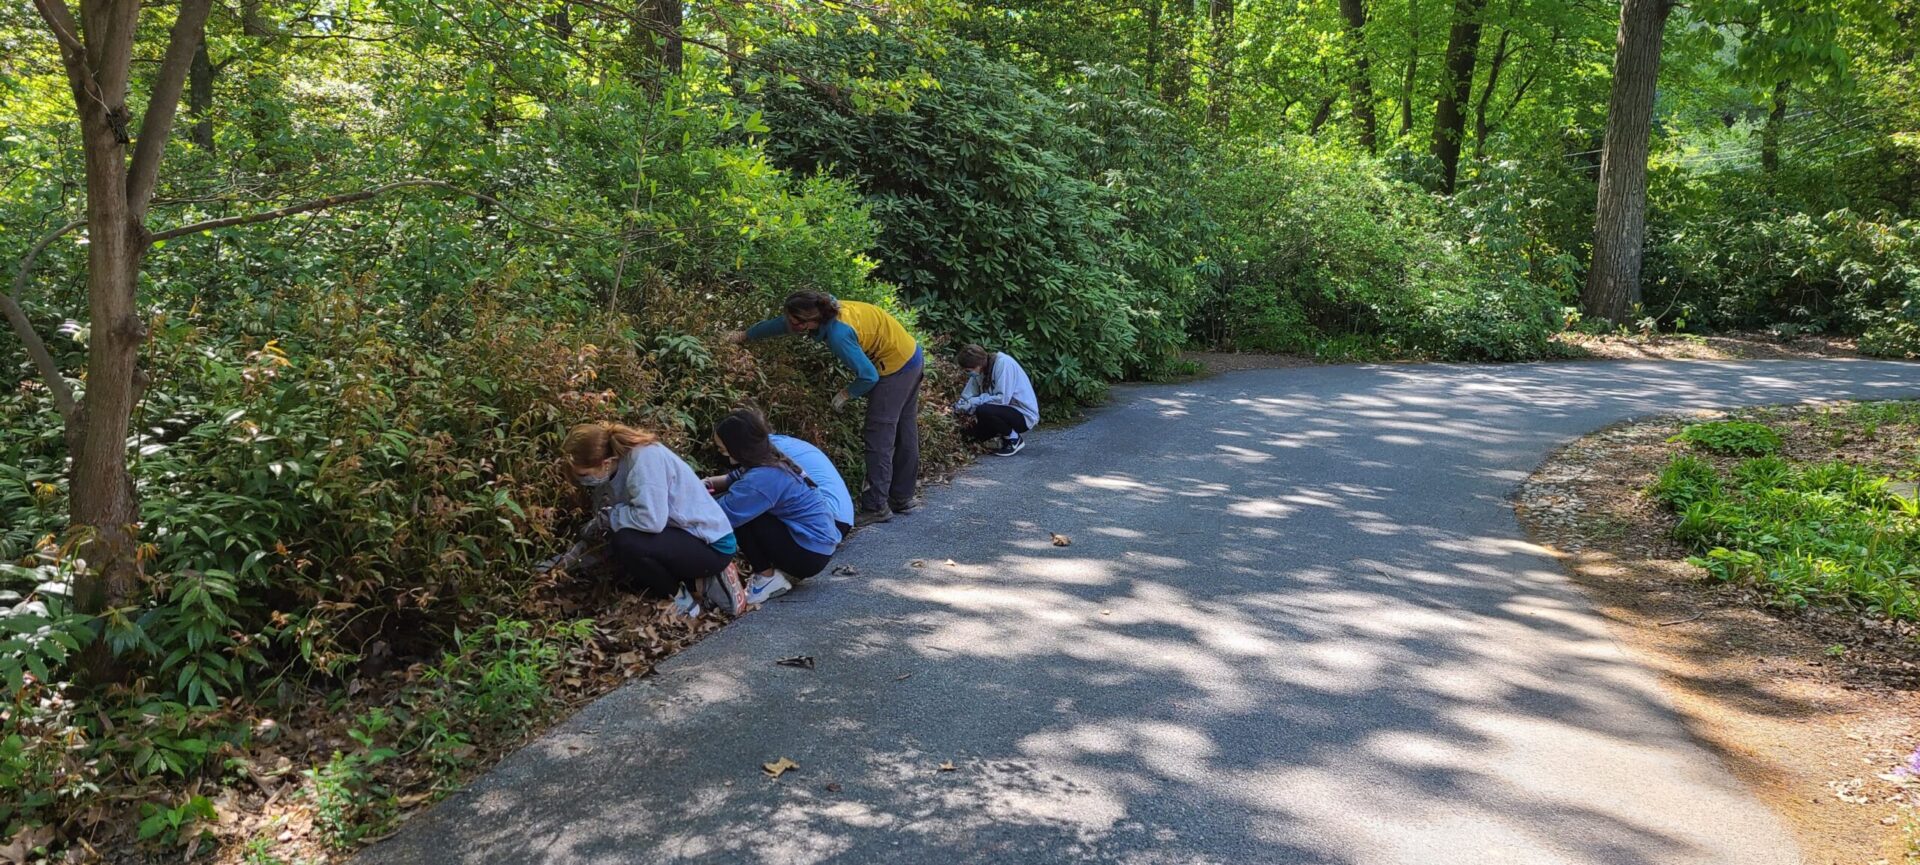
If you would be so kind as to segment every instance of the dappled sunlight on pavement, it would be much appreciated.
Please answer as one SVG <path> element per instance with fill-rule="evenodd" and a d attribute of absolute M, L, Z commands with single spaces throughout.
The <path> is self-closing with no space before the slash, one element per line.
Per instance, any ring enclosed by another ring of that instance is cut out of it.
<path fill-rule="evenodd" d="M 1245 372 L 1187 385 L 1130 389 L 1085 425 L 1037 434 L 1024 454 L 971 469 L 914 514 L 857 536 L 841 554 L 858 574 L 819 577 L 663 666 L 655 679 L 611 694 L 362 858 L 365 862 L 1128 863 L 1796 863 L 1786 831 L 1686 734 L 1651 676 L 1625 656 L 1549 556 L 1523 539 L 1505 500 L 1515 482 L 1557 443 L 1626 416 L 1720 405 L 1920 393 L 1913 368 L 1889 363 L 1348 367 Z M 815 671 L 774 667 L 772 661 L 800 653 L 818 658 Z M 774 781 L 757 768 L 782 756 L 802 766 Z"/>

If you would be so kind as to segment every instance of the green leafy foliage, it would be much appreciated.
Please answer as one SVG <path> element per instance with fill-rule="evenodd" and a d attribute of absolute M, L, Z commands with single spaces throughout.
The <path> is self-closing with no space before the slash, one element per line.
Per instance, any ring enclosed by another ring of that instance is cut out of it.
<path fill-rule="evenodd" d="M 1524 270 L 1490 256 L 1482 263 L 1466 255 L 1439 204 L 1425 191 L 1356 166 L 1351 154 L 1298 139 L 1282 146 L 1232 149 L 1222 154 L 1202 188 L 1208 211 L 1219 223 L 1209 316 L 1199 324 L 1206 338 L 1238 349 L 1340 355 L 1342 345 L 1367 344 L 1376 353 L 1491 359 L 1540 357 L 1558 323 L 1558 298 L 1527 281 Z"/>
<path fill-rule="evenodd" d="M 1142 260 L 1148 243 L 1126 224 L 1124 189 L 1096 186 L 1077 157 L 1104 162 L 1088 150 L 1087 131 L 1066 121 L 1064 106 L 1014 66 L 985 59 L 974 47 L 955 43 L 936 55 L 879 34 L 843 28 L 817 39 L 784 42 L 766 52 L 781 64 L 801 69 L 905 79 L 926 70 L 939 86 L 915 94 L 908 105 L 864 107 L 815 90 L 768 81 L 762 91 L 765 120 L 774 132 L 768 148 L 778 163 L 798 172 L 828 171 L 856 183 L 881 231 L 875 251 L 880 276 L 898 286 L 925 326 L 960 341 L 981 341 L 1020 357 L 1044 399 L 1085 401 L 1100 395 L 1107 381 L 1166 360 L 1178 342 L 1179 299 L 1153 291 L 1181 278 L 1165 263 Z M 1136 208 L 1144 232 L 1159 232 L 1152 213 Z"/>
<path fill-rule="evenodd" d="M 1668 441 L 1688 443 L 1713 453 L 1735 455 L 1762 455 L 1777 452 L 1783 443 L 1779 433 L 1767 425 L 1752 421 L 1726 420 L 1690 424 Z"/>
<path fill-rule="evenodd" d="M 1889 477 L 1841 461 L 1796 465 L 1775 455 L 1750 458 L 1734 464 L 1730 481 L 1698 456 L 1675 455 L 1649 492 L 1679 515 L 1672 535 L 1698 553 L 1688 560 L 1717 581 L 1747 583 L 1764 590 L 1775 603 L 1792 609 L 1821 604 L 1874 612 L 1892 619 L 1920 619 L 1920 515 L 1920 504 L 1888 490 Z"/>
<path fill-rule="evenodd" d="M 1697 502 L 1712 498 L 1721 491 L 1721 479 L 1713 466 L 1700 458 L 1685 454 L 1680 454 L 1672 457 L 1661 473 L 1651 491 L 1654 496 L 1678 509 L 1684 509 Z"/>

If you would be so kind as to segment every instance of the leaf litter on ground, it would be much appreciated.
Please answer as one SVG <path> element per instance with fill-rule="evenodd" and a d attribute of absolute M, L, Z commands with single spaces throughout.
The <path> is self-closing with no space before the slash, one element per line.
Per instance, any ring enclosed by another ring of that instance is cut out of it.
<path fill-rule="evenodd" d="M 771 778 L 779 778 L 788 771 L 799 768 L 798 763 L 786 757 L 781 757 L 775 762 L 762 764 L 762 771 Z"/>

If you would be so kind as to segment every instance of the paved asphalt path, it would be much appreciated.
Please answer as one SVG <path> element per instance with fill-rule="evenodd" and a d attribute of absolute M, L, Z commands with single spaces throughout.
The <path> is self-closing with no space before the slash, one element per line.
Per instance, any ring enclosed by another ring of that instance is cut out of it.
<path fill-rule="evenodd" d="M 1920 367 L 1874 362 L 1791 362 L 1325 367 L 1233 373 L 1192 384 L 1126 388 L 1083 425 L 1039 433 L 1017 458 L 984 460 L 949 487 L 929 490 L 924 510 L 856 536 L 839 557 L 859 574 L 818 578 L 662 665 L 656 676 L 606 696 L 358 859 L 364 863 L 1132 863 L 1140 865 L 1219 863 L 1796 863 L 1800 858 L 1784 825 L 1687 734 L 1653 678 L 1614 643 L 1590 603 L 1518 529 L 1508 496 L 1553 446 L 1620 419 L 1695 408 L 1920 394 Z M 783 756 L 801 767 L 774 781 L 758 767 Z M 817 658 L 813 671 L 774 666 L 792 654 Z"/>

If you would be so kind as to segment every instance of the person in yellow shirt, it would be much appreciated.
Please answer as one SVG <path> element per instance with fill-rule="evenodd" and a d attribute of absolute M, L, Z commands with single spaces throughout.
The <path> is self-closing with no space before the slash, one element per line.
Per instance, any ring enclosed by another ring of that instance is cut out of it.
<path fill-rule="evenodd" d="M 832 397 L 836 409 L 852 398 L 867 399 L 864 433 L 866 480 L 858 502 L 855 526 L 884 522 L 919 505 L 916 491 L 919 454 L 917 419 L 924 364 L 920 347 L 898 320 L 879 307 L 864 302 L 839 300 L 821 291 L 799 291 L 786 298 L 781 315 L 728 335 L 736 344 L 798 333 L 823 343 L 854 373 L 855 380 Z"/>

